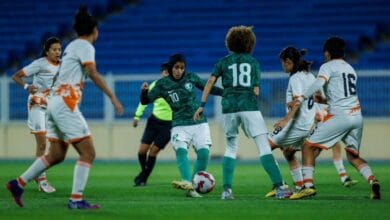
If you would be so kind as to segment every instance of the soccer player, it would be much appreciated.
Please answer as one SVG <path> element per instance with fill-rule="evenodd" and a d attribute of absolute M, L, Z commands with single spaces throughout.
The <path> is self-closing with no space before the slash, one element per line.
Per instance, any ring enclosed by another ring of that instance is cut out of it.
<path fill-rule="evenodd" d="M 201 105 L 194 115 L 195 121 L 201 117 L 211 86 L 214 85 L 218 77 L 222 77 L 222 84 L 224 88 L 222 99 L 222 111 L 224 119 L 224 130 L 226 141 L 226 149 L 223 160 L 223 184 L 224 190 L 222 194 L 221 199 L 225 200 L 234 198 L 232 192 L 232 185 L 238 147 L 237 137 L 240 124 L 248 137 L 253 138 L 260 153 L 260 161 L 272 181 L 273 185 L 277 188 L 277 198 L 288 198 L 291 193 L 289 189 L 284 187 L 282 178 L 278 167 L 273 156 L 267 137 L 267 128 L 258 106 L 257 98 L 259 95 L 259 84 L 260 70 L 258 61 L 250 55 L 254 47 L 256 39 L 251 27 L 241 26 L 231 27 L 226 36 L 226 47 L 231 53 L 223 58 L 216 64 L 212 74 L 209 78 L 202 95 Z"/>
<path fill-rule="evenodd" d="M 141 168 L 141 172 L 135 177 L 134 182 L 134 186 L 145 186 L 148 178 L 152 171 L 156 162 L 156 158 L 160 150 L 164 149 L 170 139 L 170 132 L 172 125 L 172 111 L 168 103 L 163 98 L 159 98 L 154 101 L 153 106 L 153 111 L 149 118 L 148 118 L 145 130 L 141 140 L 141 144 L 139 148 L 138 154 L 138 158 Z M 137 127 L 139 120 L 142 116 L 145 109 L 148 105 L 143 105 L 139 102 L 133 121 L 133 127 Z M 161 64 L 160 73 L 161 77 L 166 77 L 169 75 L 168 70 L 168 63 Z M 156 84 L 156 80 L 149 86 L 149 90 L 152 90 Z"/>
<path fill-rule="evenodd" d="M 50 37 L 45 41 L 43 46 L 42 57 L 34 61 L 17 72 L 12 77 L 15 82 L 26 90 L 29 94 L 27 102 L 28 117 L 27 124 L 32 134 L 34 134 L 36 142 L 36 158 L 40 157 L 45 154 L 46 146 L 46 120 L 47 96 L 53 83 L 53 79 L 57 72 L 60 64 L 61 48 L 61 41 L 55 37 Z M 47 193 L 51 193 L 55 192 L 55 188 L 47 181 L 45 172 L 42 172 L 35 180 L 38 184 L 38 189 L 43 192 Z M 33 81 L 31 85 L 24 82 L 23 78 L 33 76 Z"/>
<path fill-rule="evenodd" d="M 173 187 L 187 191 L 187 197 L 202 197 L 193 189 L 192 182 L 192 178 L 195 173 L 199 171 L 205 171 L 207 167 L 209 158 L 209 149 L 212 144 L 210 134 L 210 130 L 206 118 L 202 115 L 199 120 L 194 121 L 193 116 L 196 110 L 199 106 L 196 101 L 195 87 L 202 91 L 206 82 L 200 79 L 196 74 L 185 71 L 186 64 L 184 56 L 180 54 L 174 54 L 169 58 L 168 68 L 169 76 L 159 79 L 152 90 L 148 90 L 148 84 L 144 83 L 142 87 L 141 100 L 141 104 L 147 104 L 152 102 L 158 98 L 164 98 L 170 106 L 173 112 L 172 119 L 171 142 L 176 154 L 177 164 L 182 180 L 172 182 Z M 194 167 L 194 173 L 190 174 L 190 164 L 188 158 L 188 149 L 191 143 L 197 155 L 197 158 Z M 218 95 L 222 95 L 222 89 L 213 86 L 212 93 Z"/>
<path fill-rule="evenodd" d="M 315 157 L 314 153 L 317 148 L 324 149 L 328 149 L 338 142 L 343 141 L 346 145 L 345 150 L 349 161 L 360 173 L 367 181 L 371 188 L 371 199 L 380 199 L 380 185 L 366 161 L 359 156 L 359 152 L 362 134 L 363 124 L 363 119 L 357 94 L 356 86 L 357 80 L 357 75 L 353 67 L 344 60 L 345 50 L 346 45 L 343 39 L 338 37 L 330 37 L 324 44 L 323 49 L 326 62 L 321 66 L 316 80 L 303 95 L 294 102 L 298 105 L 303 103 L 302 102 L 312 96 L 315 92 L 323 87 L 329 107 L 329 114 L 327 118 L 323 123 L 319 123 L 311 136 L 306 141 L 303 146 L 303 167 L 302 171 L 304 179 L 304 187 L 289 198 L 294 199 L 299 199 L 316 195 L 316 190 L 314 187 L 313 176 L 315 161 Z"/>
<path fill-rule="evenodd" d="M 122 115 L 123 111 L 123 107 L 116 97 L 107 86 L 96 69 L 95 58 L 95 50 L 92 44 L 97 40 L 98 35 L 97 20 L 87 12 L 87 7 L 81 7 L 76 15 L 73 27 L 77 33 L 78 38 L 69 43 L 64 52 L 58 76 L 51 91 L 51 96 L 48 102 L 47 111 L 48 117 L 47 136 L 50 143 L 49 153 L 35 160 L 31 166 L 16 179 L 9 181 L 6 186 L 11 193 L 16 204 L 23 208 L 22 197 L 23 191 L 27 183 L 47 169 L 63 161 L 66 155 L 69 143 L 72 144 L 80 156 L 75 166 L 73 179 L 73 183 L 71 195 L 68 204 L 68 209 L 95 209 L 100 208 L 100 205 L 92 205 L 82 198 L 89 174 L 90 168 L 95 157 L 95 151 L 89 128 L 78 106 L 82 94 L 83 82 L 87 76 L 109 97 L 117 113 Z"/>
<path fill-rule="evenodd" d="M 284 118 L 275 123 L 274 130 L 269 136 L 269 140 L 272 149 L 280 148 L 283 152 L 283 154 L 288 163 L 290 168 L 290 172 L 294 182 L 296 190 L 300 190 L 303 186 L 303 178 L 301 170 L 301 166 L 295 155 L 296 151 L 300 151 L 304 141 L 309 135 L 315 122 L 324 120 L 325 115 L 321 112 L 325 111 L 318 106 L 323 104 L 316 103 L 316 101 L 322 98 L 311 97 L 303 102 L 300 108 L 295 105 L 289 110 Z M 289 75 L 289 81 L 286 93 L 286 102 L 287 106 L 296 98 L 303 94 L 315 80 L 315 78 L 311 72 L 310 74 L 310 67 L 311 63 L 301 58 L 305 55 L 306 50 L 299 51 L 293 47 L 288 47 L 283 49 L 279 56 L 283 70 Z M 334 147 L 334 163 L 339 173 L 341 179 L 344 186 L 349 186 L 354 184 L 357 182 L 350 179 L 347 175 L 342 162 L 340 148 Z M 276 189 L 273 189 L 272 191 L 266 194 L 266 197 L 273 197 L 276 193 Z M 322 95 L 320 91 L 318 95 Z"/>

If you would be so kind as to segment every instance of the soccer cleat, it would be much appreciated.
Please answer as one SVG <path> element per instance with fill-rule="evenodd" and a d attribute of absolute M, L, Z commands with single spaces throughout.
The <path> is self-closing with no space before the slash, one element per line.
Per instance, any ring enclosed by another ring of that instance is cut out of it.
<path fill-rule="evenodd" d="M 232 190 L 230 189 L 225 189 L 222 194 L 221 197 L 222 200 L 233 200 L 234 198 L 232 192 Z"/>
<path fill-rule="evenodd" d="M 76 201 L 69 200 L 68 203 L 68 208 L 71 209 L 99 209 L 101 206 L 97 204 L 92 204 L 94 205 L 89 204 L 86 200 Z"/>
<path fill-rule="evenodd" d="M 141 171 L 134 179 L 134 187 L 139 187 L 146 186 L 146 179 L 143 171 Z"/>
<path fill-rule="evenodd" d="M 186 190 L 193 190 L 193 186 L 191 182 L 185 181 L 173 181 L 172 184 L 173 187 L 177 189 Z"/>
<path fill-rule="evenodd" d="M 23 203 L 21 198 L 24 191 L 24 189 L 20 187 L 17 181 L 18 180 L 10 180 L 6 185 L 6 187 L 11 194 L 13 198 L 15 203 L 20 207 L 23 207 Z"/>
<path fill-rule="evenodd" d="M 371 186 L 371 191 L 372 189 L 371 195 L 371 199 L 378 200 L 382 199 L 381 198 L 380 190 L 380 186 L 379 181 L 375 179 L 375 180 L 372 181 Z"/>
<path fill-rule="evenodd" d="M 350 187 L 357 184 L 358 182 L 357 180 L 353 180 L 349 177 L 347 177 L 342 184 L 344 187 Z"/>
<path fill-rule="evenodd" d="M 314 187 L 310 187 L 310 188 L 303 187 L 302 189 L 292 194 L 289 198 L 293 200 L 298 199 L 306 198 L 307 197 L 314 196 L 316 193 L 316 191 Z"/>
<path fill-rule="evenodd" d="M 281 185 L 283 186 L 279 186 L 276 190 L 275 198 L 276 197 L 278 199 L 284 199 L 288 198 L 292 195 L 292 191 L 289 189 L 287 185 Z"/>
<path fill-rule="evenodd" d="M 194 190 L 188 190 L 186 194 L 187 197 L 197 198 L 201 198 L 202 197 L 199 193 Z"/>
<path fill-rule="evenodd" d="M 272 190 L 265 195 L 266 198 L 275 197 L 276 193 L 276 191 L 277 191 L 275 187 L 273 187 Z"/>
<path fill-rule="evenodd" d="M 39 188 L 39 192 L 40 191 L 47 193 L 52 193 L 56 191 L 56 189 L 47 181 L 40 181 L 38 184 Z"/>

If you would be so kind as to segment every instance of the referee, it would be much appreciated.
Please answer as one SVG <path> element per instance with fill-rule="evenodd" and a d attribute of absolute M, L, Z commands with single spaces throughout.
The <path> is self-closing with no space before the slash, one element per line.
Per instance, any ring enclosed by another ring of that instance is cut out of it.
<path fill-rule="evenodd" d="M 146 127 L 144 131 L 138 153 L 138 158 L 141 169 L 140 173 L 134 178 L 134 186 L 145 186 L 148 178 L 152 171 L 156 162 L 156 158 L 160 150 L 164 149 L 167 144 L 170 140 L 170 133 L 172 125 L 172 111 L 169 105 L 163 98 L 158 98 L 153 104 L 153 111 L 147 121 Z M 139 120 L 142 116 L 145 109 L 148 105 L 143 105 L 139 102 L 133 121 L 133 127 L 137 127 Z M 161 77 L 165 77 L 169 75 L 168 72 L 168 64 L 164 62 L 161 66 L 160 71 Z M 149 90 L 153 89 L 157 80 L 150 85 Z"/>

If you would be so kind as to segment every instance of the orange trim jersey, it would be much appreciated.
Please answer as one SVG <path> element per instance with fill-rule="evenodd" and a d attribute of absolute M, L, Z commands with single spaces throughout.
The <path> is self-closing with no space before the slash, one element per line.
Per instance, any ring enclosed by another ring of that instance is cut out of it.
<path fill-rule="evenodd" d="M 327 82 L 326 86 L 324 87 L 324 91 L 327 98 L 327 102 L 329 106 L 329 113 L 336 114 L 342 112 L 349 111 L 353 110 L 360 109 L 360 106 L 357 94 L 357 89 L 356 85 L 357 81 L 357 75 L 355 71 L 352 66 L 343 60 L 339 59 L 335 59 L 327 62 L 321 66 L 319 71 L 318 78 L 325 78 Z"/>
<path fill-rule="evenodd" d="M 34 106 L 38 106 L 46 109 L 47 103 L 46 98 L 53 83 L 53 79 L 58 71 L 59 65 L 50 62 L 45 56 L 34 61 L 30 64 L 24 67 L 22 71 L 26 77 L 33 76 L 33 81 L 32 85 L 38 88 L 37 92 L 29 95 L 28 102 L 28 108 L 30 109 Z"/>
<path fill-rule="evenodd" d="M 58 77 L 54 85 L 53 90 L 56 95 L 62 96 L 65 103 L 69 108 L 73 111 L 81 99 L 82 93 L 82 89 L 83 83 L 87 76 L 87 73 L 84 68 L 85 65 L 95 64 L 95 49 L 92 44 L 87 41 L 83 39 L 75 39 L 67 46 L 64 52 L 60 69 Z"/>

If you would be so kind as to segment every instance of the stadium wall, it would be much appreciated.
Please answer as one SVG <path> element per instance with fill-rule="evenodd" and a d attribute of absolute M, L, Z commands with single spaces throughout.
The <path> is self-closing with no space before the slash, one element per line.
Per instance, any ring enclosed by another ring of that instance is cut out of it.
<path fill-rule="evenodd" d="M 128 123 L 118 122 L 114 123 L 92 122 L 89 123 L 92 132 L 98 159 L 118 159 L 125 160 L 127 159 L 136 160 L 140 140 L 145 124 L 145 120 L 136 128 L 132 128 L 130 120 Z M 35 153 L 35 142 L 33 136 L 29 135 L 29 131 L 25 123 L 15 122 L 0 127 L 0 159 L 25 159 L 32 158 Z M 388 119 L 383 120 L 371 119 L 365 121 L 361 153 L 364 158 L 372 160 L 388 160 L 390 157 L 390 144 L 388 136 L 390 128 L 390 124 Z M 217 158 L 223 156 L 225 143 L 222 127 L 220 121 L 210 121 L 210 127 L 212 136 L 213 144 L 211 151 L 211 156 Z M 258 152 L 253 142 L 245 137 L 242 131 L 239 137 L 239 158 L 249 160 L 256 160 L 258 157 Z M 159 157 L 160 160 L 173 160 L 175 157 L 171 146 L 169 144 L 164 151 L 162 151 Z M 331 159 L 331 151 L 321 154 L 321 159 Z M 68 155 L 74 159 L 77 155 L 74 149 L 70 149 Z M 272 128 L 273 121 L 268 120 L 269 129 Z M 278 149 L 275 154 L 278 158 L 282 157 Z M 190 156 L 194 159 L 194 153 L 190 149 Z"/>

